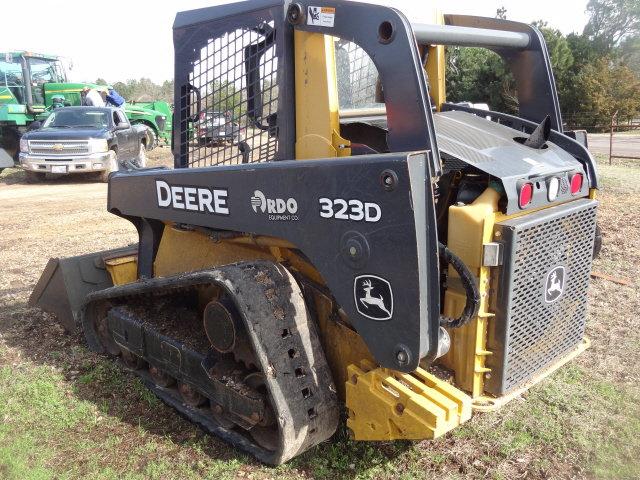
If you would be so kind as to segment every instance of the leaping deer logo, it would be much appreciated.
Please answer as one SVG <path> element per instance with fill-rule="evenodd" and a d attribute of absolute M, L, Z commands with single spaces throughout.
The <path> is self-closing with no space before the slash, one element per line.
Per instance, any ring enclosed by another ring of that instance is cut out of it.
<path fill-rule="evenodd" d="M 565 268 L 562 266 L 556 266 L 547 275 L 545 286 L 545 301 L 548 303 L 552 303 L 562 296 L 565 286 Z"/>
<path fill-rule="evenodd" d="M 562 288 L 562 284 L 560 280 L 556 271 L 555 271 L 551 273 L 550 278 L 550 285 L 547 290 L 547 294 L 551 295 L 551 294 L 555 292 L 562 293 L 563 289 Z"/>
<path fill-rule="evenodd" d="M 354 297 L 357 309 L 362 315 L 375 320 L 387 320 L 391 318 L 393 314 L 393 296 L 389 282 L 382 278 L 371 275 L 365 275 L 356 278 L 354 284 Z"/>

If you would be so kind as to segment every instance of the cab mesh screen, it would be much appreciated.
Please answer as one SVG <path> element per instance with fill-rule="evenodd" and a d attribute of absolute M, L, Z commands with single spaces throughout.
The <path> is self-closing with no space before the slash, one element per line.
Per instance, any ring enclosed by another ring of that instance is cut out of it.
<path fill-rule="evenodd" d="M 379 108 L 384 107 L 383 103 L 376 103 L 376 86 L 378 79 L 378 72 L 372 60 L 362 48 L 355 43 L 340 39 L 335 42 L 335 51 L 339 104 L 341 110 L 372 108 Z"/>
<path fill-rule="evenodd" d="M 278 63 L 273 22 L 264 22 L 254 28 L 238 29 L 209 40 L 200 52 L 200 58 L 194 62 L 187 85 L 181 90 L 181 126 L 183 137 L 187 139 L 187 165 L 194 167 L 260 162 L 274 160 L 278 150 L 278 128 L 276 123 L 278 104 Z"/>

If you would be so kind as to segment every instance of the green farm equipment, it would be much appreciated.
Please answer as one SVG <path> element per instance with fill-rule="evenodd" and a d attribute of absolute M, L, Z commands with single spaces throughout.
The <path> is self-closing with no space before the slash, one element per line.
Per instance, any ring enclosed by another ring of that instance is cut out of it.
<path fill-rule="evenodd" d="M 17 159 L 20 136 L 33 122 L 46 119 L 54 107 L 54 100 L 60 101 L 60 96 L 64 96 L 64 104 L 73 106 L 81 105 L 81 90 L 86 87 L 102 91 L 108 90 L 110 86 L 69 82 L 61 60 L 58 56 L 19 51 L 0 53 L 0 169 L 6 166 L 6 158 Z M 144 124 L 149 128 L 150 146 L 171 143 L 172 114 L 170 106 L 165 102 L 157 101 L 144 104 L 126 104 L 125 112 L 132 124 Z"/>

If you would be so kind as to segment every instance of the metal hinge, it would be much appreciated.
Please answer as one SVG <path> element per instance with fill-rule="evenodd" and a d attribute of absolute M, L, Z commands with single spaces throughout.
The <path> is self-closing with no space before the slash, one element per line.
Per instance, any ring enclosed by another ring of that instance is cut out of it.
<path fill-rule="evenodd" d="M 488 267 L 493 267 L 497 266 L 502 265 L 503 261 L 503 249 L 501 243 L 491 242 L 483 245 L 483 266 Z"/>

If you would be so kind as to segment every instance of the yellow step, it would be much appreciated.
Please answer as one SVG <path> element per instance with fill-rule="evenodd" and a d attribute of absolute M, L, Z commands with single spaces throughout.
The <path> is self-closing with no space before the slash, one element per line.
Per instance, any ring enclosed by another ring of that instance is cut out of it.
<path fill-rule="evenodd" d="M 346 383 L 346 404 L 349 414 L 347 426 L 355 440 L 384 440 L 405 439 L 416 440 L 437 438 L 471 418 L 472 402 L 470 397 L 458 389 L 421 368 L 407 374 L 376 366 L 364 360 L 359 366 L 352 364 L 348 366 L 348 379 Z"/>

